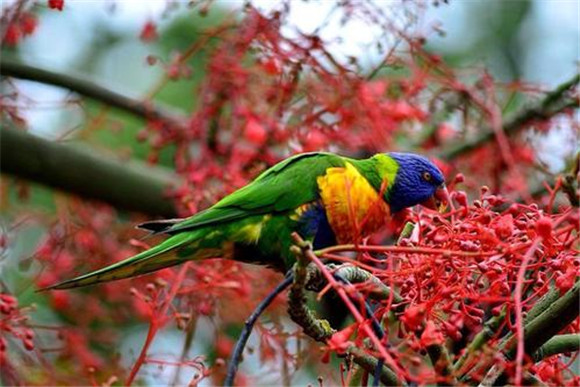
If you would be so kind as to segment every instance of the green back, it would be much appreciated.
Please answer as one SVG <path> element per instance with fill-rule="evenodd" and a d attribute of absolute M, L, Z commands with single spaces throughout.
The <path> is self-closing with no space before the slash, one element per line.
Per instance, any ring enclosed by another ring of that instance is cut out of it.
<path fill-rule="evenodd" d="M 166 230 L 167 234 L 195 229 L 200 227 L 238 220 L 249 216 L 270 213 L 274 214 L 289 211 L 319 198 L 318 194 L 317 177 L 325 174 L 326 170 L 331 167 L 341 167 L 345 165 L 345 158 L 329 153 L 304 153 L 289 158 L 277 164 L 264 172 L 251 183 L 224 198 L 213 206 L 181 222 Z"/>

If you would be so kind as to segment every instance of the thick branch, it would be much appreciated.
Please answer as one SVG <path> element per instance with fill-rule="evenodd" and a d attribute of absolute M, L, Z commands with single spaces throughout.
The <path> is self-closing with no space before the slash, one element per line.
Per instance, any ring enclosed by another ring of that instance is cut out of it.
<path fill-rule="evenodd" d="M 578 305 L 580 302 L 580 281 L 577 281 L 573 287 L 534 319 L 524 325 L 524 347 L 527 354 L 533 355 L 554 336 L 572 322 L 579 314 Z M 505 378 L 505 367 L 497 364 L 490 369 L 481 384 L 486 386 L 489 385 L 495 385 L 503 383 Z M 515 335 L 509 335 L 500 345 L 500 349 L 505 355 L 506 359 L 514 359 L 517 349 L 517 339 Z M 489 367 L 490 364 L 486 364 L 479 368 L 482 369 Z M 463 381 L 469 381 L 469 375 L 466 376 Z"/>
<path fill-rule="evenodd" d="M 469 359 L 476 355 L 481 349 L 497 332 L 497 330 L 505 318 L 506 312 L 505 306 L 499 315 L 493 317 L 484 324 L 483 328 L 473 339 L 465 351 L 453 366 L 455 372 L 459 374 L 463 371 L 462 369 L 468 359 Z"/>
<path fill-rule="evenodd" d="M 7 128 L 2 126 L 0 130 L 0 172 L 12 175 L 85 197 L 101 200 L 121 209 L 137 211 L 148 214 L 175 218 L 177 211 L 173 201 L 167 194 L 169 188 L 178 186 L 180 182 L 177 176 L 158 167 L 141 164 L 136 162 L 122 163 L 84 149 L 45 140 L 22 131 Z"/>
<path fill-rule="evenodd" d="M 172 127 L 179 128 L 185 128 L 186 118 L 150 102 L 144 102 L 113 91 L 92 81 L 76 75 L 65 74 L 51 71 L 34 66 L 27 65 L 14 60 L 0 57 L 0 69 L 1 75 L 24 79 L 65 88 L 113 107 L 121 109 L 133 114 L 144 119 L 152 119 L 159 120 Z"/>
<path fill-rule="evenodd" d="M 543 359 L 559 354 L 570 352 L 577 352 L 580 348 L 580 334 L 565 334 L 559 335 L 553 337 L 544 344 L 538 350 L 533 356 L 535 363 Z"/>
<path fill-rule="evenodd" d="M 548 292 L 541 297 L 528 312 L 524 319 L 524 324 L 527 324 L 543 313 L 545 311 L 555 302 L 560 298 L 560 293 L 559 289 L 555 287 L 551 287 Z"/>
<path fill-rule="evenodd" d="M 527 354 L 532 354 L 552 337 L 572 322 L 579 314 L 578 306 L 580 302 L 580 281 L 577 281 L 573 287 L 565 294 L 551 305 L 541 314 L 525 325 L 524 331 L 525 333 L 525 349 Z M 506 343 L 507 352 L 507 356 L 512 359 L 515 354 L 517 345 L 515 337 Z"/>
<path fill-rule="evenodd" d="M 374 373 L 376 367 L 379 362 L 377 358 L 369 355 L 362 349 L 353 345 L 348 347 L 347 351 L 346 351 L 348 355 L 352 356 L 352 361 L 357 364 L 366 371 L 370 373 Z M 380 377 L 380 381 L 387 386 L 405 386 L 406 384 L 397 378 L 396 374 L 390 369 L 386 366 L 383 365 L 381 370 Z"/>
<path fill-rule="evenodd" d="M 580 83 L 580 75 L 576 75 L 575 77 L 557 87 L 556 89 L 546 95 L 543 100 L 531 107 L 521 111 L 510 121 L 504 125 L 503 130 L 508 135 L 514 134 L 527 124 L 535 120 L 546 120 L 566 110 L 579 107 L 580 105 L 578 98 L 571 97 L 567 98 L 568 92 Z M 450 160 L 467 153 L 482 146 L 495 138 L 495 133 L 490 129 L 485 129 L 478 137 L 471 141 L 467 142 L 463 142 L 442 152 L 439 156 L 444 159 Z"/>
<path fill-rule="evenodd" d="M 309 277 L 308 263 L 305 257 L 301 253 L 301 249 L 295 246 L 291 249 L 297 259 L 293 269 L 294 279 L 288 297 L 288 312 L 292 320 L 301 326 L 305 334 L 318 341 L 325 343 L 336 331 L 330 325 L 327 320 L 317 318 L 315 314 L 307 305 L 307 298 L 305 291 Z"/>

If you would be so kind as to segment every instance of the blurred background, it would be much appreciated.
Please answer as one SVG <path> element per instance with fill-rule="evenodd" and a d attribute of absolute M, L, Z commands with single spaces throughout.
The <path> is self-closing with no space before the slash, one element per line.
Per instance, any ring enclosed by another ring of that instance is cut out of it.
<path fill-rule="evenodd" d="M 65 1 L 61 12 L 40 2 L 32 6 L 37 19 L 35 32 L 14 44 L 3 43 L 1 57 L 65 74 L 80 75 L 121 94 L 138 99 L 151 99 L 179 115 L 187 116 L 204 105 L 197 92 L 206 76 L 209 49 L 199 49 L 188 60 L 188 73 L 172 81 L 172 66 L 195 41 L 207 38 L 208 32 L 228 20 L 242 20 L 246 4 L 240 1 L 193 2 L 165 1 Z M 465 72 L 465 79 L 477 78 L 487 70 L 498 83 L 522 85 L 538 91 L 549 91 L 577 74 L 580 55 L 580 3 L 574 0 L 482 1 L 451 0 L 418 2 L 411 16 L 387 2 L 376 1 L 378 6 L 398 28 L 425 39 L 425 50 L 440 57 L 448 67 Z M 115 159 L 151 161 L 152 142 L 139 140 L 144 125 L 142 120 L 127 113 L 78 96 L 65 89 L 27 80 L 3 78 L 0 86 L 3 96 L 18 91 L 11 100 L 28 132 L 45 139 L 81 146 Z M 63 197 L 42 185 L 31 183 L 24 194 L 8 175 L 2 175 L 2 212 L 0 226 L 2 233 L 0 276 L 3 286 L 17 296 L 21 305 L 36 304 L 32 318 L 40 325 L 77 324 L 54 309 L 56 300 L 34 292 L 29 280 L 39 274 L 40 266 L 29 261 L 45 243 L 59 217 L 65 216 L 59 203 Z M 293 1 L 282 31 L 286 36 L 295 37 L 304 34 L 320 34 L 332 56 L 344 63 L 355 57 L 359 73 L 367 73 L 379 65 L 383 57 L 375 47 L 377 40 L 395 47 L 398 37 L 389 35 L 381 26 L 369 24 L 365 18 L 348 17 L 334 8 L 334 2 Z M 578 130 L 564 121 L 548 132 L 530 136 L 529 141 L 545 168 L 553 174 L 562 171 L 578 145 Z M 112 320 L 103 324 L 123 332 L 115 335 L 115 361 L 120 370 L 131 367 L 147 333 L 147 321 L 126 320 L 121 327 Z M 209 315 L 198 319 L 188 357 L 212 354 L 218 357 L 220 349 L 215 348 L 223 336 L 217 333 L 219 317 Z M 169 362 L 182 354 L 183 332 L 169 324 L 155 339 L 149 352 Z M 189 381 L 200 370 L 185 366 L 177 376 L 174 368 L 149 365 L 140 377 L 144 384 L 165 384 L 172 380 Z M 278 383 L 280 376 L 262 369 L 263 351 L 256 351 L 244 359 L 241 370 L 251 375 L 261 375 L 262 383 Z M 156 156 L 157 168 L 175 169 L 175 146 L 162 147 Z M 100 215 L 113 224 L 122 223 L 125 228 L 144 217 L 121 211 L 117 213 Z M 292 384 L 311 384 L 321 372 L 304 365 L 291 379 Z M 259 10 L 269 13 L 286 5 L 268 0 L 251 2 Z M 279 318 L 263 329 L 279 325 L 290 332 L 296 328 L 286 319 Z M 59 346 L 49 332 L 43 337 L 44 347 Z M 253 334 L 250 347 L 261 348 L 260 338 Z M 459 117 L 451 116 L 446 122 L 459 127 Z M 513 110 L 522 106 L 523 98 L 516 95 Z M 2 1 L 4 11 L 14 6 L 15 1 Z M 230 348 L 233 334 L 226 335 L 225 348 Z M 73 364 L 64 362 L 53 366 L 74 368 Z M 27 217 L 52 220 L 28 222 Z M 28 362 L 25 357 L 17 363 L 24 368 Z M 4 123 L 14 119 L 3 112 Z M 406 50 L 405 43 L 393 49 Z M 322 148 L 334 150 L 331 145 L 322 144 Z M 110 346 L 97 349 L 105 353 Z M 291 354 L 301 349 L 290 347 Z M 210 378 L 201 383 L 212 384 Z M 100 211 L 98 206 L 88 211 Z M 231 331 L 239 332 L 239 325 Z"/>

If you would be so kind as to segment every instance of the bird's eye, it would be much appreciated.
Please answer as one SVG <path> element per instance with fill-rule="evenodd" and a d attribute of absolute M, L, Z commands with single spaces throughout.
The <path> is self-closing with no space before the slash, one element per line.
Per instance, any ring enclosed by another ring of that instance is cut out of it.
<path fill-rule="evenodd" d="M 432 180 L 432 176 L 430 172 L 426 171 L 424 171 L 422 176 L 425 181 L 430 182 Z"/>

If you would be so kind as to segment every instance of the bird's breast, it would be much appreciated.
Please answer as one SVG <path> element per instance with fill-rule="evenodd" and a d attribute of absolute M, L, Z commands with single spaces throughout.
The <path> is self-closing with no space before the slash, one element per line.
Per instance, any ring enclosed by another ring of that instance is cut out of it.
<path fill-rule="evenodd" d="M 327 169 L 325 175 L 318 177 L 317 182 L 322 202 L 330 225 L 335 234 L 338 243 L 351 243 L 376 231 L 385 224 L 390 214 L 389 206 L 363 175 L 351 164 L 347 163 L 345 167 L 335 167 Z"/>

